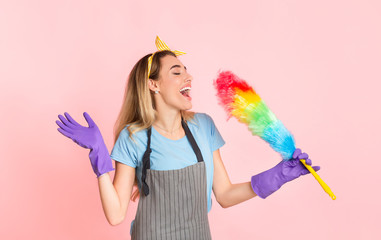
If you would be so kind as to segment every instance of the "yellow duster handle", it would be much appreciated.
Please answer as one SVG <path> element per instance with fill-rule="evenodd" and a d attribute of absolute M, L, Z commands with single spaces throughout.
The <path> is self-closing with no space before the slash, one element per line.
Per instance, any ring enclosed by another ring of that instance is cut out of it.
<path fill-rule="evenodd" d="M 336 197 L 328 186 L 320 177 L 311 166 L 306 164 L 304 159 L 300 159 L 300 160 L 303 164 L 311 173 L 319 183 L 328 195 L 334 200 L 336 199 Z"/>

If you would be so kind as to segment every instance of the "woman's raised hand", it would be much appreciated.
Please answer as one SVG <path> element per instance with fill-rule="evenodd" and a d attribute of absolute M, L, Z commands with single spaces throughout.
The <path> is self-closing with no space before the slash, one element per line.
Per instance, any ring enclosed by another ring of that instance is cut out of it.
<path fill-rule="evenodd" d="M 62 134 L 67 137 L 71 139 L 79 145 L 85 148 L 92 149 L 99 146 L 103 142 L 103 138 L 98 127 L 87 112 L 82 113 L 88 124 L 88 127 L 85 127 L 76 122 L 66 111 L 64 114 L 66 118 L 62 115 L 58 115 L 58 117 L 62 122 L 57 120 L 56 122 L 59 127 L 57 130 Z"/>
<path fill-rule="evenodd" d="M 60 133 L 67 137 L 71 139 L 75 142 L 82 147 L 90 149 L 89 157 L 91 162 L 92 166 L 94 172 L 98 177 L 103 174 L 110 171 L 115 170 L 112 165 L 112 162 L 100 131 L 98 127 L 87 112 L 82 113 L 88 124 L 88 127 L 85 127 L 76 122 L 66 111 L 64 114 L 66 118 L 62 115 L 58 115 L 59 119 L 63 122 L 56 120 L 57 125 L 61 128 L 57 129 Z"/>

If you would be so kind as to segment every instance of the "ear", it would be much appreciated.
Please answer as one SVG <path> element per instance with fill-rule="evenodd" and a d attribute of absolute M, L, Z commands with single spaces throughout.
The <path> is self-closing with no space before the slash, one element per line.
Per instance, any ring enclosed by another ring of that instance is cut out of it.
<path fill-rule="evenodd" d="M 150 79 L 148 81 L 148 86 L 150 90 L 154 91 L 156 90 L 160 90 L 158 86 L 158 81 L 157 81 Z"/>

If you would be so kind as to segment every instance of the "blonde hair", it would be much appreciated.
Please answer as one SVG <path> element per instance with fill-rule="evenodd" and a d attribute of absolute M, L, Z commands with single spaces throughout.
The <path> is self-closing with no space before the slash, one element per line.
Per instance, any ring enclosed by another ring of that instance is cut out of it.
<path fill-rule="evenodd" d="M 155 119 L 156 111 L 155 103 L 153 93 L 148 86 L 147 67 L 148 69 L 148 58 L 153 54 L 148 54 L 142 58 L 135 64 L 128 77 L 128 81 L 126 87 L 122 106 L 114 126 L 114 145 L 116 142 L 120 133 L 126 126 L 129 133 L 129 137 L 136 143 L 133 137 L 133 134 L 138 131 L 151 127 Z M 167 55 L 177 56 L 172 51 L 166 50 L 155 52 L 152 60 L 151 71 L 149 78 L 156 81 L 159 80 L 161 65 L 160 59 Z M 195 112 L 180 110 L 181 115 L 186 122 L 189 121 L 193 122 Z M 134 201 L 141 195 L 137 186 L 137 177 L 135 177 L 134 186 L 136 189 L 130 198 Z"/>

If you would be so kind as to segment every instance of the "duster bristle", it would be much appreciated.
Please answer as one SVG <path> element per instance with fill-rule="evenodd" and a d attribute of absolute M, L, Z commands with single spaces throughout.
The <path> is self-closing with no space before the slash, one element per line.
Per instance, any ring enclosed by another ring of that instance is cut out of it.
<path fill-rule="evenodd" d="M 281 154 L 282 158 L 287 160 L 292 158 L 292 155 L 295 149 L 294 139 L 292 135 L 270 110 L 251 86 L 230 71 L 223 71 L 218 74 L 217 78 L 213 83 L 217 91 L 216 95 L 221 106 L 223 106 L 228 115 L 228 120 L 233 116 L 237 118 L 237 120 L 248 125 L 249 128 L 253 135 L 257 135 L 270 144 L 271 147 L 276 151 Z"/>
<path fill-rule="evenodd" d="M 228 120 L 232 115 L 232 111 L 234 110 L 232 105 L 235 100 L 235 98 L 236 94 L 235 89 L 240 89 L 244 91 L 253 91 L 253 89 L 244 81 L 240 79 L 230 71 L 224 71 L 226 72 L 221 72 L 219 73 L 219 77 L 214 81 L 214 85 L 217 90 L 217 96 L 219 100 L 219 104 L 223 106 L 228 114 Z"/>

